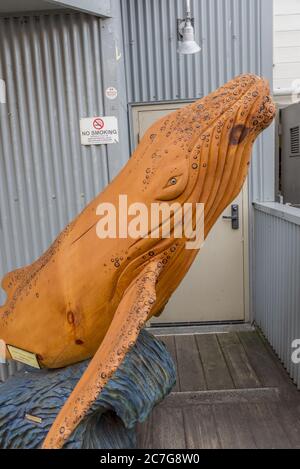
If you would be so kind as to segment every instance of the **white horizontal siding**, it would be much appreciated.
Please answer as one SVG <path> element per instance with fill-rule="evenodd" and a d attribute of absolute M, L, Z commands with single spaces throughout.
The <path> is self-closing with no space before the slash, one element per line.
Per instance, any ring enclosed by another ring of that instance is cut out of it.
<path fill-rule="evenodd" d="M 300 20 L 300 14 L 285 14 L 283 15 L 275 15 L 274 24 L 276 32 L 277 31 L 295 31 L 299 30 Z"/>
<path fill-rule="evenodd" d="M 275 48 L 274 55 L 274 59 L 275 63 L 279 64 L 290 63 L 298 62 L 300 55 L 300 46 L 296 47 L 279 47 Z"/>
<path fill-rule="evenodd" d="M 300 80 L 300 0 L 274 0 L 274 86 L 275 89 L 291 89 L 295 80 Z"/>
<path fill-rule="evenodd" d="M 300 1 L 298 0 L 274 0 L 274 11 L 275 15 L 283 15 L 290 14 L 292 15 L 296 14 L 300 14 Z"/>
<path fill-rule="evenodd" d="M 295 83 L 295 79 L 293 78 L 277 78 L 274 82 L 274 89 L 277 90 L 289 90 L 286 94 L 287 96 L 292 95 L 292 93 L 290 90 L 292 85 L 294 84 L 295 85 L 297 90 L 298 90 L 299 84 L 299 78 Z"/>
<path fill-rule="evenodd" d="M 300 62 L 289 62 L 287 63 L 278 63 L 276 67 L 277 67 L 277 72 L 276 70 L 277 78 L 280 79 L 288 79 L 292 78 L 296 80 L 300 78 Z"/>
<path fill-rule="evenodd" d="M 299 27 L 299 31 L 275 31 L 274 44 L 275 48 L 295 47 L 299 47 L 300 45 L 300 29 Z M 295 58 L 300 59 L 296 55 L 295 53 Z"/>

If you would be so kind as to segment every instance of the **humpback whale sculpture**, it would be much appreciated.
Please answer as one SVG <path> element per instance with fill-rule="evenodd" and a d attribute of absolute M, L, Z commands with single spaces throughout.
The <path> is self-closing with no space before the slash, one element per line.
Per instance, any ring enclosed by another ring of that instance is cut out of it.
<path fill-rule="evenodd" d="M 239 193 L 247 176 L 252 146 L 259 133 L 271 124 L 275 114 L 275 107 L 270 96 L 268 82 L 254 75 L 242 75 L 206 97 L 158 121 L 146 134 L 129 162 L 119 175 L 62 233 L 46 253 L 32 265 L 8 274 L 1 283 L 7 294 L 7 301 L 0 309 L 0 336 L 6 343 L 35 354 L 42 367 L 59 368 L 93 357 L 92 361 L 55 421 L 44 443 L 43 448 L 58 448 L 62 447 L 134 344 L 140 331 L 149 318 L 160 313 L 194 261 L 198 251 L 186 249 L 186 239 L 162 239 L 144 238 L 134 241 L 129 238 L 100 240 L 96 234 L 96 226 L 99 219 L 96 212 L 100 203 L 114 204 L 118 212 L 118 199 L 120 194 L 128 195 L 128 204 L 142 202 L 149 207 L 152 202 L 205 203 L 205 238 L 224 210 Z"/>

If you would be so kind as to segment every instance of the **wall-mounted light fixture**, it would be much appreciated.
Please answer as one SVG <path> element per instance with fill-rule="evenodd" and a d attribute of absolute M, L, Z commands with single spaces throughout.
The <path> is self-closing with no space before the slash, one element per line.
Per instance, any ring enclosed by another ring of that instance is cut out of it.
<path fill-rule="evenodd" d="M 195 40 L 194 23 L 194 19 L 191 14 L 191 4 L 190 0 L 186 0 L 186 15 L 185 19 L 178 19 L 178 54 L 193 54 L 197 53 L 201 51 L 200 47 Z"/>

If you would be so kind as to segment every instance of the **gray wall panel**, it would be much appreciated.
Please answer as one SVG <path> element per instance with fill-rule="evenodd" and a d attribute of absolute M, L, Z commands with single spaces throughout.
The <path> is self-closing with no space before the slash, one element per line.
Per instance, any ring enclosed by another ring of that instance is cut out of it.
<path fill-rule="evenodd" d="M 198 98 L 207 94 L 235 76 L 246 72 L 250 72 L 266 76 L 272 83 L 273 49 L 273 15 L 272 0 L 192 0 L 192 9 L 195 20 L 196 39 L 202 48 L 201 53 L 193 56 L 181 56 L 177 54 L 177 18 L 183 18 L 185 0 L 121 0 L 122 9 L 128 94 L 128 99 L 131 103 Z M 251 199 L 259 201 L 273 201 L 275 181 L 274 156 L 274 144 L 273 129 L 264 133 L 255 147 L 250 182 Z"/>
<path fill-rule="evenodd" d="M 119 151 L 117 161 L 112 161 L 107 146 L 84 147 L 80 145 L 79 118 L 106 114 L 107 101 L 104 95 L 106 74 L 102 52 L 111 36 L 103 38 L 103 22 L 100 18 L 78 13 L 54 13 L 18 17 L 0 18 L 0 78 L 5 80 L 7 91 L 7 104 L 0 104 L 0 277 L 7 272 L 32 262 L 45 250 L 67 223 L 79 213 L 107 184 L 128 158 L 127 134 L 114 151 Z M 117 99 L 109 110 L 118 116 Z M 123 133 L 128 133 L 126 120 L 120 124 Z M 2 367 L 0 379 L 7 377 L 7 367 Z M 0 289 L 0 305 L 5 301 L 5 293 Z M 126 94 L 120 92 L 127 104 Z"/>
<path fill-rule="evenodd" d="M 0 104 L 1 116 L 0 127 L 1 137 L 0 141 L 1 189 L 0 207 L 1 213 L 1 250 L 3 258 L 0 273 L 28 263 L 41 254 L 62 228 L 109 182 L 109 167 L 105 147 L 84 147 L 80 146 L 79 117 L 103 114 L 104 110 L 102 90 L 102 70 L 92 66 L 101 56 L 99 50 L 101 42 L 101 20 L 82 14 L 57 15 L 0 19 L 0 77 L 5 80 L 7 89 L 7 104 Z"/>
<path fill-rule="evenodd" d="M 197 39 L 204 50 L 194 57 L 182 57 L 177 54 L 176 18 L 183 15 L 183 0 L 112 0 L 113 19 L 106 20 L 79 13 L 58 13 L 4 18 L 0 18 L 0 78 L 5 80 L 7 88 L 7 104 L 0 104 L 0 275 L 31 262 L 42 253 L 65 225 L 102 189 L 124 164 L 128 157 L 128 136 L 127 103 L 188 99 L 200 97 L 239 73 L 251 71 L 272 78 L 272 0 L 196 0 L 192 2 L 196 25 Z M 81 147 L 79 137 L 79 118 L 107 113 L 119 116 L 121 141 L 115 148 L 97 147 Z M 272 200 L 273 157 L 272 132 L 264 134 L 256 146 L 250 186 L 254 200 Z M 119 89 L 118 99 L 112 103 L 104 97 L 105 88 L 112 85 Z M 4 301 L 4 293 L 0 290 L 0 301 Z M 122 26 L 120 19 L 120 5 L 122 10 Z M 127 88 L 125 90 L 125 64 Z"/>
<path fill-rule="evenodd" d="M 300 389 L 300 367 L 292 362 L 292 341 L 300 339 L 300 292 L 299 288 L 300 280 L 300 226 L 278 217 L 260 210 L 255 210 L 255 319 L 279 356 L 293 379 Z"/>
<path fill-rule="evenodd" d="M 128 83 L 128 98 L 130 102 L 140 102 L 197 98 L 206 94 L 238 74 L 251 71 L 259 74 L 262 73 L 261 58 L 261 46 L 268 47 L 272 44 L 261 44 L 261 0 L 196 0 L 192 1 L 196 32 L 196 39 L 202 48 L 202 52 L 193 56 L 178 56 L 176 52 L 177 44 L 176 19 L 183 16 L 184 0 L 122 0 L 123 17 Z"/>

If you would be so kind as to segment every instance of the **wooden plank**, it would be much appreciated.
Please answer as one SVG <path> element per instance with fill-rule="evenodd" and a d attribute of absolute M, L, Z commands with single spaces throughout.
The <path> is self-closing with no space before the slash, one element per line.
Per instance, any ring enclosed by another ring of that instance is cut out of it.
<path fill-rule="evenodd" d="M 217 405 L 213 406 L 213 411 L 219 436 L 221 443 L 222 449 L 255 449 L 256 445 L 250 428 L 249 428 L 247 419 L 242 411 L 244 405 L 238 404 L 232 405 Z"/>
<path fill-rule="evenodd" d="M 175 336 L 175 340 L 177 355 L 178 370 L 180 391 L 192 391 L 205 390 L 206 388 L 204 374 L 198 350 L 196 343 L 195 338 L 192 334 L 191 336 Z"/>
<path fill-rule="evenodd" d="M 241 340 L 253 367 L 263 386 L 276 386 L 280 388 L 283 398 L 292 400 L 294 399 L 298 400 L 300 395 L 296 387 L 288 375 L 286 371 L 266 340 L 261 336 L 259 332 L 255 332 L 252 336 L 244 333 L 239 333 L 240 340 Z"/>
<path fill-rule="evenodd" d="M 164 409 L 163 407 L 159 406 L 153 410 L 153 449 L 186 449 L 186 445 L 185 436 L 183 414 L 181 409 Z"/>
<path fill-rule="evenodd" d="M 138 424 L 137 429 L 137 448 L 140 449 L 152 449 L 153 445 L 153 413 L 152 413 L 147 420 L 147 421 L 142 424 Z"/>
<path fill-rule="evenodd" d="M 211 406 L 207 405 L 208 406 L 194 407 L 191 409 L 187 408 L 183 409 L 186 443 L 188 449 L 220 449 L 221 447 L 217 430 Z"/>
<path fill-rule="evenodd" d="M 234 384 L 216 336 L 212 334 L 206 335 L 197 335 L 195 336 L 203 367 L 207 388 L 209 390 L 219 390 L 232 389 L 234 388 Z"/>
<path fill-rule="evenodd" d="M 289 448 L 300 449 L 300 398 L 297 402 L 284 403 L 228 404 L 223 404 L 182 407 L 184 431 L 171 429 L 171 436 L 157 434 L 157 427 L 166 418 L 164 430 L 169 432 L 165 425 L 174 425 L 173 413 L 175 412 L 175 425 L 182 425 L 180 408 L 173 409 L 170 414 L 164 414 L 165 408 L 163 403 L 158 409 L 159 415 L 155 419 L 155 428 L 152 417 L 144 424 L 138 426 L 138 449 L 166 449 L 171 445 L 181 448 L 184 440 L 188 449 L 212 449 L 223 448 L 250 449 L 254 448 L 265 449 Z M 153 442 L 153 431 L 155 435 L 155 442 Z"/>
<path fill-rule="evenodd" d="M 291 445 L 286 433 L 280 421 L 280 414 L 279 409 L 281 404 L 255 403 L 257 404 L 247 404 L 244 408 L 244 412 L 247 407 L 248 422 L 258 449 L 290 449 Z"/>
<path fill-rule="evenodd" d="M 206 404 L 223 404 L 255 402 L 276 402 L 280 401 L 280 391 L 276 388 L 256 388 L 252 389 L 240 389 L 228 390 L 206 391 L 195 391 L 172 393 L 164 399 L 162 406 L 167 407 L 173 407 L 173 408 L 185 406 L 194 406 Z"/>
<path fill-rule="evenodd" d="M 162 336 L 158 337 L 166 346 L 172 358 L 175 365 L 176 371 L 176 384 L 172 391 L 174 392 L 178 392 L 179 390 L 179 384 L 178 367 L 176 351 L 175 340 L 174 336 Z"/>
<path fill-rule="evenodd" d="M 236 388 L 241 389 L 261 387 L 261 384 L 256 374 L 236 333 L 231 333 L 229 334 L 219 335 L 218 340 L 224 355 Z"/>
<path fill-rule="evenodd" d="M 187 326 L 177 325 L 164 327 L 164 326 L 156 327 L 158 326 L 145 328 L 147 331 L 153 335 L 159 338 L 162 336 L 188 335 L 195 334 L 193 335 L 206 334 L 216 334 L 232 332 L 247 331 L 255 331 L 254 327 L 247 323 L 243 324 L 226 324 L 204 325 L 194 325 L 192 324 Z"/>
<path fill-rule="evenodd" d="M 285 384 L 285 380 L 276 363 L 271 355 L 264 345 L 262 341 L 256 332 L 254 333 L 242 332 L 238 334 L 238 335 L 242 343 L 256 374 L 263 386 L 270 387 L 274 386 L 275 387 Z"/>
<path fill-rule="evenodd" d="M 287 435 L 291 445 L 292 449 L 300 449 L 300 397 L 298 402 L 288 402 L 278 406 L 278 417 Z"/>
<path fill-rule="evenodd" d="M 181 383 L 180 389 L 189 389 L 189 391 L 175 392 L 168 396 L 161 405 L 156 408 L 146 423 L 138 426 L 138 447 L 144 449 L 175 449 L 254 448 L 300 448 L 300 395 L 275 356 L 258 334 L 246 331 L 221 335 L 200 336 L 173 336 L 160 337 L 166 344 L 176 364 L 177 356 Z M 228 375 L 236 389 L 220 389 L 222 382 L 229 386 Z M 204 389 L 205 379 L 208 390 Z"/>

